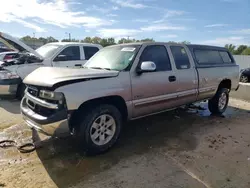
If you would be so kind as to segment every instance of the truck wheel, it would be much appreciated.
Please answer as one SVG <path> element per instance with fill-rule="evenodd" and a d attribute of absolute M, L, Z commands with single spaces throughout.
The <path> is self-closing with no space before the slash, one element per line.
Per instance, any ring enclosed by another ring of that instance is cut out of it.
<path fill-rule="evenodd" d="M 249 81 L 247 76 L 243 75 L 241 75 L 240 80 L 240 82 L 247 83 Z"/>
<path fill-rule="evenodd" d="M 105 104 L 98 106 L 93 109 L 88 111 L 83 117 L 79 127 L 74 129 L 74 134 L 76 137 L 78 143 L 79 141 L 83 149 L 85 154 L 90 155 L 95 155 L 106 151 L 113 146 L 116 142 L 120 134 L 122 125 L 122 118 L 121 114 L 117 108 L 112 105 Z"/>
<path fill-rule="evenodd" d="M 26 88 L 26 85 L 22 83 L 18 85 L 16 96 L 18 100 L 20 100 L 24 97 L 24 93 Z"/>
<path fill-rule="evenodd" d="M 216 114 L 220 115 L 225 112 L 226 109 L 228 105 L 229 97 L 229 93 L 228 89 L 224 88 L 220 88 L 212 99 L 210 99 L 208 103 L 208 107 L 210 111 L 212 114 Z"/>

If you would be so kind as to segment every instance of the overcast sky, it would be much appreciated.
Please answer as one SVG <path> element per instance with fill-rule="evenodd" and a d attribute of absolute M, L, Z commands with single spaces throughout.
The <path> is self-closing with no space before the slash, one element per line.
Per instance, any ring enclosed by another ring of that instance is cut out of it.
<path fill-rule="evenodd" d="M 250 45 L 250 0 L 50 0 L 1 0 L 0 19 L 0 31 L 4 32 L 17 37 L 28 35 L 40 37 L 52 36 L 58 39 L 67 38 L 66 32 L 70 32 L 73 38 L 82 39 L 87 36 L 112 37 L 118 39 L 122 37 L 127 37 L 139 39 L 148 37 L 153 38 L 157 41 L 181 41 L 186 40 L 195 43 L 218 45 L 222 46 L 228 43 L 239 44 L 246 44 Z"/>

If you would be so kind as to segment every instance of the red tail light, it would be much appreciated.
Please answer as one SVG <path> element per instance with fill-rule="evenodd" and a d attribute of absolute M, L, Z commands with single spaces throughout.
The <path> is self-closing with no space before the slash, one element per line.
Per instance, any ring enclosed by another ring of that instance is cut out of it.
<path fill-rule="evenodd" d="M 4 59 L 2 60 L 8 60 L 12 59 L 12 56 L 10 55 L 5 55 Z"/>

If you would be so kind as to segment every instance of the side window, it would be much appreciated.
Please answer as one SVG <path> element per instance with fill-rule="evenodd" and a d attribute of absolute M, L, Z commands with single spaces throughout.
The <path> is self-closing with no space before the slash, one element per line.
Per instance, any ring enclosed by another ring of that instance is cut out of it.
<path fill-rule="evenodd" d="M 83 49 L 84 47 L 85 59 L 88 60 L 95 54 L 95 53 L 99 51 L 100 50 L 96 47 L 92 47 L 84 46 Z"/>
<path fill-rule="evenodd" d="M 219 52 L 222 58 L 224 63 L 232 63 L 233 62 L 231 58 L 228 53 L 229 52 L 223 51 L 221 51 Z"/>
<path fill-rule="evenodd" d="M 197 60 L 199 64 L 223 64 L 223 62 L 222 58 L 219 53 L 219 51 L 213 50 L 197 50 L 197 48 L 194 52 L 196 59 Z"/>
<path fill-rule="evenodd" d="M 170 47 L 174 58 L 176 67 L 178 69 L 189 69 L 190 67 L 190 62 L 187 54 L 185 49 L 183 48 L 185 47 L 177 46 L 172 46 Z"/>
<path fill-rule="evenodd" d="M 71 61 L 80 60 L 80 50 L 79 46 L 71 46 L 66 48 L 54 59 L 57 61 Z"/>
<path fill-rule="evenodd" d="M 144 61 L 151 61 L 155 63 L 156 65 L 156 71 L 167 71 L 171 70 L 171 65 L 169 57 L 166 49 L 165 46 L 159 45 L 154 45 L 150 46 L 147 46 L 142 53 L 141 57 L 140 58 L 140 63 Z"/>

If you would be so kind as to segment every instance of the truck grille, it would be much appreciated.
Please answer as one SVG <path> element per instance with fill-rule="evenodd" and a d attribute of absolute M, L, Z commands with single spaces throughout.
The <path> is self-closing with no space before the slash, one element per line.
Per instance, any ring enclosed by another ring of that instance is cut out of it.
<path fill-rule="evenodd" d="M 51 90 L 48 88 L 43 88 L 31 86 L 27 86 L 27 92 L 33 96 L 37 98 L 41 99 L 47 102 L 55 104 L 59 104 L 59 102 L 55 100 L 44 99 L 44 98 L 39 97 L 39 94 L 40 90 Z"/>
<path fill-rule="evenodd" d="M 27 90 L 28 94 L 29 93 L 33 96 L 38 97 L 39 93 L 39 90 L 37 88 L 29 86 Z"/>
<path fill-rule="evenodd" d="M 56 113 L 57 111 L 58 110 L 52 109 L 47 108 L 35 103 L 32 101 L 28 99 L 26 101 L 28 107 L 34 111 L 34 112 L 43 116 L 48 117 Z M 50 90 L 47 88 L 45 88 L 33 86 L 28 85 L 30 86 L 27 86 L 27 92 L 31 95 L 36 98 L 38 98 L 46 102 L 52 103 L 55 104 L 59 104 L 59 101 L 55 100 L 44 99 L 44 98 L 39 97 L 39 94 L 40 90 L 46 89 L 44 90 Z"/>

